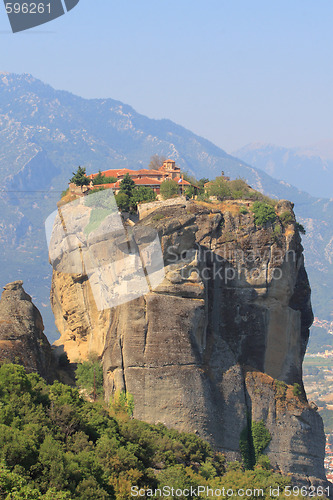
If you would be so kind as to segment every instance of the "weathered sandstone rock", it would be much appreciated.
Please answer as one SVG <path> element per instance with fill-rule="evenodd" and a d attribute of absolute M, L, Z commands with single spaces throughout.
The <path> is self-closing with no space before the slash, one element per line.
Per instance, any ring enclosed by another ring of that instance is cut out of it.
<path fill-rule="evenodd" d="M 32 302 L 30 296 L 23 290 L 23 281 L 16 281 L 5 285 L 0 302 L 0 360 L 15 363 L 22 364 L 28 372 L 37 372 L 47 380 L 52 381 L 54 377 L 54 369 L 51 351 L 51 347 L 44 333 L 44 325 L 39 311 Z"/>
<path fill-rule="evenodd" d="M 292 222 L 286 225 L 279 221 L 261 228 L 255 226 L 250 208 L 251 202 L 230 202 L 216 205 L 190 202 L 176 207 L 160 207 L 135 225 L 139 228 L 156 228 L 160 238 L 164 261 L 165 278 L 159 286 L 143 296 L 112 309 L 98 313 L 91 298 L 89 282 L 85 276 L 67 277 L 61 273 L 54 273 L 51 299 L 63 345 L 71 357 L 80 356 L 84 358 L 91 350 L 103 356 L 107 400 L 117 391 L 125 390 L 133 394 L 135 404 L 134 417 L 153 423 L 160 422 L 180 430 L 195 432 L 232 458 L 239 457 L 239 441 L 241 432 L 247 424 L 247 413 L 255 420 L 264 420 L 272 436 L 267 452 L 275 467 L 299 477 L 309 477 L 308 482 L 325 481 L 323 465 L 324 451 L 324 435 L 320 417 L 309 406 L 304 395 L 296 401 L 288 389 L 285 404 L 279 406 L 272 388 L 275 378 L 290 384 L 302 384 L 302 363 L 313 318 L 310 301 L 310 289 L 304 265 L 300 237 L 295 227 L 291 202 L 281 201 L 277 206 L 277 213 L 291 212 Z M 247 206 L 248 212 L 240 214 L 239 205 Z"/>

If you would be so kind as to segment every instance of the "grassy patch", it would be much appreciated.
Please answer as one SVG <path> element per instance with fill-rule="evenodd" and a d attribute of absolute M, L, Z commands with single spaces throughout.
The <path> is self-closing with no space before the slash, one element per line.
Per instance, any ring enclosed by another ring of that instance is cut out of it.
<path fill-rule="evenodd" d="M 154 214 L 152 217 L 153 222 L 154 221 L 158 221 L 163 219 L 164 217 L 165 219 L 165 215 L 160 213 L 156 213 L 158 214 Z"/>

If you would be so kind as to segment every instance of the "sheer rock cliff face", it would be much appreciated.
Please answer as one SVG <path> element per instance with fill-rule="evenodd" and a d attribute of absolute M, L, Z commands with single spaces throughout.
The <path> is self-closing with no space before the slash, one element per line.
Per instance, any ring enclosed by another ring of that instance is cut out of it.
<path fill-rule="evenodd" d="M 44 333 L 44 325 L 39 311 L 32 302 L 30 296 L 23 290 L 23 281 L 16 281 L 6 285 L 2 294 L 0 302 L 0 361 L 6 361 L 21 364 L 25 367 L 28 372 L 37 372 L 48 381 L 52 381 L 54 377 L 54 369 L 51 351 L 51 347 Z"/>
<path fill-rule="evenodd" d="M 52 280 L 51 291 L 51 302 L 56 324 L 61 336 L 54 344 L 60 351 L 64 350 L 71 362 L 76 362 L 89 357 L 90 353 L 101 355 L 104 349 L 106 333 L 109 329 L 111 322 L 111 310 L 98 311 L 96 307 L 90 287 L 86 276 L 78 275 L 72 275 L 54 271 Z"/>
<path fill-rule="evenodd" d="M 255 421 L 263 419 L 273 437 L 266 451 L 273 466 L 314 483 L 326 480 L 323 465 L 325 439 L 321 417 L 308 405 L 304 392 L 300 398 L 293 395 L 292 384 L 298 383 L 302 386 L 302 363 L 313 317 L 310 300 L 310 289 L 303 261 L 302 246 L 294 222 L 283 226 L 281 222 L 261 228 L 255 227 L 251 211 L 241 214 L 238 202 L 227 202 L 215 206 L 189 202 L 181 206 L 161 208 L 137 223 L 137 227 L 154 227 L 159 233 L 164 259 L 165 279 L 158 287 L 141 297 L 110 310 L 98 312 L 89 290 L 89 282 L 83 277 L 70 277 L 54 272 L 51 298 L 61 336 L 59 341 L 83 357 L 92 349 L 103 357 L 106 395 L 108 400 L 117 391 L 125 390 L 133 394 L 135 404 L 134 417 L 153 423 L 160 422 L 183 431 L 196 433 L 233 458 L 239 458 L 239 435 L 247 424 L 247 414 Z M 294 219 L 291 202 L 281 201 L 276 208 L 279 213 L 289 212 Z M 281 399 L 274 379 L 283 381 L 290 386 Z"/>

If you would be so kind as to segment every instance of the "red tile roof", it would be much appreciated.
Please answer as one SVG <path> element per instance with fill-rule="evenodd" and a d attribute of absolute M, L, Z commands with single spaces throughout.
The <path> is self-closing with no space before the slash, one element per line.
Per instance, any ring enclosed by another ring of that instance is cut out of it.
<path fill-rule="evenodd" d="M 118 173 L 122 172 L 128 169 L 109 169 L 111 170 L 102 171 L 102 175 L 104 175 L 108 177 L 117 177 L 118 175 Z M 94 173 L 96 174 L 91 174 L 87 176 L 92 179 L 98 175 L 98 173 Z M 125 171 L 124 173 L 126 173 Z"/>
<path fill-rule="evenodd" d="M 169 171 L 167 171 L 163 166 L 156 170 L 142 169 L 138 170 L 134 170 L 125 168 L 119 169 L 111 169 L 103 171 L 102 174 L 108 177 L 114 177 L 118 178 L 117 182 L 100 185 L 93 188 L 96 188 L 102 186 L 106 188 L 119 188 L 120 186 L 121 178 L 127 173 L 131 176 L 134 181 L 136 185 L 143 185 L 160 186 L 164 179 L 162 179 L 169 175 Z M 191 183 L 181 178 L 178 174 L 173 180 L 178 184 L 184 186 L 191 186 Z M 92 174 L 87 177 L 93 179 L 97 174 Z M 175 167 L 176 170 L 180 172 L 180 167 Z M 155 177 L 162 177 L 161 181 Z M 172 161 L 174 160 L 167 160 L 167 162 Z"/>
<path fill-rule="evenodd" d="M 130 175 L 135 175 L 135 176 L 139 175 L 152 176 L 156 175 L 160 176 L 162 173 L 158 170 L 143 169 L 137 170 L 136 170 L 124 168 L 120 169 L 111 169 L 104 171 L 100 172 L 105 176 L 110 177 L 119 177 L 124 175 L 127 173 Z M 87 176 L 92 179 L 98 175 L 98 173 L 94 173 L 96 174 L 91 174 Z"/>
<path fill-rule="evenodd" d="M 157 185 L 159 186 L 163 181 L 156 179 L 153 178 L 153 179 L 146 177 L 144 177 L 140 179 L 133 179 L 136 185 Z"/>
<path fill-rule="evenodd" d="M 144 178 L 137 179 L 133 179 L 136 185 L 142 185 L 161 186 L 159 185 L 163 182 L 162 180 L 147 178 L 149 177 L 142 177 Z M 97 185 L 92 187 L 93 189 L 97 189 L 101 187 L 106 188 L 119 188 L 121 184 L 121 180 L 116 181 L 118 182 L 105 184 Z"/>

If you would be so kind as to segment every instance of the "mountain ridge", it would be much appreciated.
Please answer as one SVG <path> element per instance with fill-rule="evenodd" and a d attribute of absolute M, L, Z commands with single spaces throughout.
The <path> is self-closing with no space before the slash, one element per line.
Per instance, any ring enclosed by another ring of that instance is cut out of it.
<path fill-rule="evenodd" d="M 300 148 L 288 148 L 267 143 L 256 142 L 258 143 L 250 143 L 234 152 L 234 155 L 277 178 L 282 178 L 292 184 L 296 183 L 305 191 L 310 193 L 315 197 L 323 197 L 332 198 L 332 193 L 330 187 L 333 183 L 333 161 L 323 157 L 317 152 Z"/>

